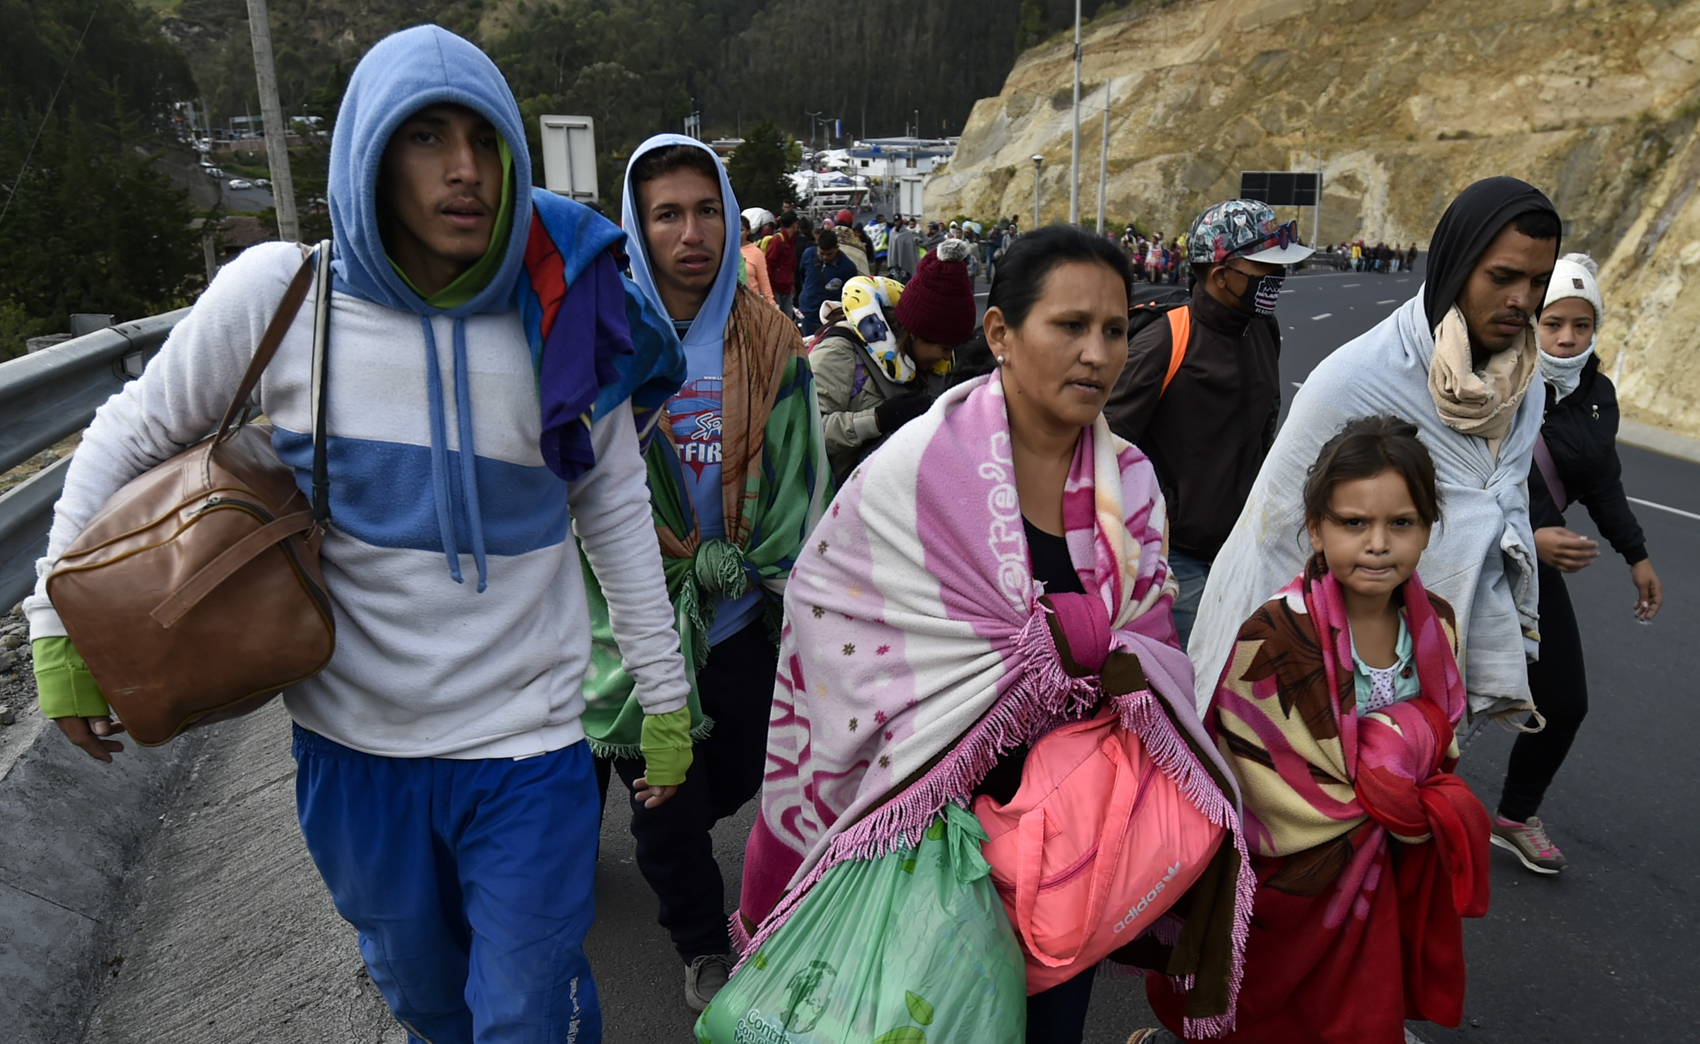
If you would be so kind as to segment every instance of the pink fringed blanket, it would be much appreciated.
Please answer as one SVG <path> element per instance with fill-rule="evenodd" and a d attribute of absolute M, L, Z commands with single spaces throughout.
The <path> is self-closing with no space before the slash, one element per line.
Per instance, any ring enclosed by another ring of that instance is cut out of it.
<path fill-rule="evenodd" d="M 749 839 L 740 908 L 733 927 L 746 954 L 779 926 L 826 869 L 848 859 L 873 858 L 913 844 L 948 802 L 962 804 L 1001 755 L 1092 709 L 1104 694 L 1097 676 L 1071 677 L 1062 665 L 1032 571 L 1016 489 L 1001 380 L 995 374 L 947 392 L 926 415 L 908 424 L 851 476 L 799 557 L 790 577 L 760 816 Z M 1143 453 L 1113 436 L 1101 418 L 1080 438 L 1064 492 L 1063 516 L 1070 556 L 1089 598 L 1102 603 L 1087 613 L 1076 600 L 1056 617 L 1073 645 L 1100 642 L 1098 650 L 1075 650 L 1081 664 L 1112 650 L 1136 654 L 1151 688 L 1113 697 L 1125 723 L 1206 815 L 1233 831 L 1239 856 L 1226 869 L 1235 903 L 1235 980 L 1252 886 L 1238 819 L 1230 774 L 1195 716 L 1190 663 L 1176 645 L 1170 611 L 1174 589 L 1165 563 L 1166 518 L 1153 471 Z M 1231 1024 L 1231 995 L 1219 1021 L 1197 1028 L 1216 1031 Z"/>

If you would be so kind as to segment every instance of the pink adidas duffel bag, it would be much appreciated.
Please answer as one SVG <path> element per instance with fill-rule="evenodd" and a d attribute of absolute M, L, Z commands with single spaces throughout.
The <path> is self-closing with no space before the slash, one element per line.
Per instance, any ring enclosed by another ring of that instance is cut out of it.
<path fill-rule="evenodd" d="M 1073 978 L 1142 934 L 1196 881 L 1211 860 L 1227 831 L 1211 823 L 1151 760 L 1138 736 L 1124 728 L 1112 710 L 1059 728 L 1035 742 L 1024 765 L 1021 786 L 1007 806 L 981 795 L 973 809 L 990 837 L 981 849 L 1025 955 L 1029 996 Z"/>

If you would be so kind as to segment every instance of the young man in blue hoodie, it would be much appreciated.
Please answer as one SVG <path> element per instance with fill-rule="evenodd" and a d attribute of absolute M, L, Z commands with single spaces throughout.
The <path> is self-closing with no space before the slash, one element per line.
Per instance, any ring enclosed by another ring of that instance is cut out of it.
<path fill-rule="evenodd" d="M 283 693 L 294 727 L 299 817 L 306 843 L 342 915 L 357 928 L 367 968 L 412 1041 L 547 1044 L 601 1040 L 601 1013 L 582 943 L 591 922 L 600 803 L 582 716 L 592 635 L 574 531 L 593 570 L 640 707 L 638 801 L 652 807 L 671 799 L 690 762 L 688 683 L 668 602 L 629 388 L 653 368 L 655 328 L 676 356 L 679 347 L 634 287 L 628 295 L 610 252 L 621 232 L 579 205 L 533 190 L 518 107 L 495 65 L 467 41 L 428 25 L 380 41 L 353 72 L 333 138 L 329 194 L 335 247 L 327 379 L 331 520 L 321 557 L 338 633 L 336 654 L 323 673 Z M 294 244 L 262 244 L 224 268 L 143 374 L 99 410 L 67 475 L 41 576 L 111 493 L 215 426 L 303 255 Z M 107 710 L 41 587 L 28 602 L 43 708 L 73 741 L 104 762 L 119 748 Z M 305 488 L 310 481 L 312 302 L 303 307 L 262 380 L 255 404 L 276 424 L 275 447 Z"/>
<path fill-rule="evenodd" d="M 727 980 L 732 961 L 722 876 L 713 854 L 711 828 L 756 795 L 765 772 L 767 726 L 776 676 L 778 623 L 784 586 L 794 559 L 821 512 L 829 484 L 812 376 L 796 326 L 737 280 L 739 232 L 737 203 L 721 162 L 701 142 L 679 135 L 659 135 L 641 145 L 630 159 L 624 191 L 623 225 L 629 238 L 632 278 L 650 300 L 671 318 L 684 347 L 687 383 L 666 405 L 659 430 L 647 452 L 653 512 L 692 686 L 689 702 L 696 754 L 677 798 L 658 808 L 632 801 L 637 865 L 660 899 L 660 918 L 686 967 L 685 1001 L 699 1012 Z M 597 615 L 598 642 L 585 722 L 592 744 L 628 784 L 639 785 L 642 770 L 630 679 L 621 668 L 621 654 Z"/>

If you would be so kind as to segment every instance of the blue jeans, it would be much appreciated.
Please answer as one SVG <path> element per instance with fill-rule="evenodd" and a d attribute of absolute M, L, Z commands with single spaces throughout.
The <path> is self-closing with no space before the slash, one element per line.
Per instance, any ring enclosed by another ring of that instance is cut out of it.
<path fill-rule="evenodd" d="M 597 992 L 582 944 L 594 917 L 593 886 L 600 816 L 592 758 L 586 742 L 524 760 L 379 757 L 352 750 L 297 726 L 294 733 L 298 812 L 304 839 L 340 913 L 359 932 L 359 945 L 369 973 L 414 1044 L 597 1044 L 603 1036 Z"/>
<path fill-rule="evenodd" d="M 1201 598 L 1212 563 L 1171 547 L 1169 557 L 1170 568 L 1177 581 L 1180 589 L 1173 608 L 1173 613 L 1181 648 L 1186 649 L 1195 622 Z"/>

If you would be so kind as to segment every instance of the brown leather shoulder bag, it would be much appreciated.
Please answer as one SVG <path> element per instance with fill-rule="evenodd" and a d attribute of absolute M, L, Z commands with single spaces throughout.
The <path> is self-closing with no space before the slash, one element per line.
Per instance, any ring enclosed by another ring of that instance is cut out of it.
<path fill-rule="evenodd" d="M 143 746 L 161 745 L 187 729 L 251 712 L 285 689 L 322 671 L 335 651 L 334 621 L 319 562 L 319 545 L 329 514 L 325 437 L 326 371 L 330 293 L 330 242 L 323 242 L 304 259 L 271 320 L 215 434 L 137 477 L 113 495 L 66 550 L 47 579 L 47 592 L 74 645 L 130 735 Z M 248 400 L 317 278 L 311 397 L 314 403 L 313 499 L 310 504 L 272 447 L 270 425 L 248 423 Z"/>

